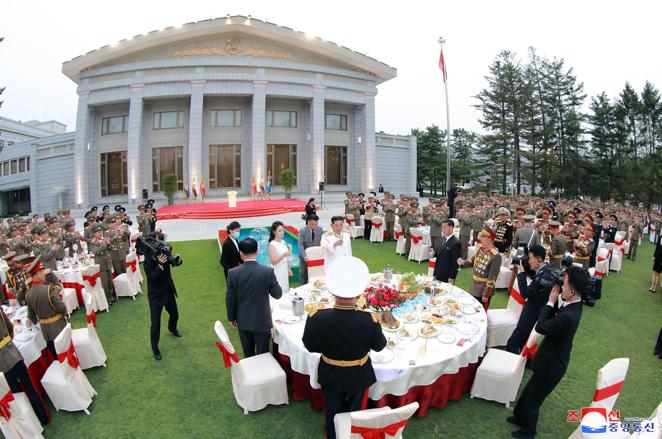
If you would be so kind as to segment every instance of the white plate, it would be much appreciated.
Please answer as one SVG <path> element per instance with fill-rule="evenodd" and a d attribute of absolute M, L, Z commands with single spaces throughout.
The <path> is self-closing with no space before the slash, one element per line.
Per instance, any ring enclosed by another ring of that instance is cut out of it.
<path fill-rule="evenodd" d="M 435 297 L 435 298 L 428 299 L 426 303 L 430 306 L 433 307 L 438 307 L 443 305 L 444 303 L 444 301 L 442 299 L 438 298 Z"/>
<path fill-rule="evenodd" d="M 290 315 L 285 317 L 284 317 L 283 321 L 288 324 L 291 324 L 298 323 L 301 321 L 301 317 L 300 316 Z"/>
<path fill-rule="evenodd" d="M 470 306 L 465 306 L 462 308 L 462 312 L 465 314 L 476 314 L 477 312 L 477 311 L 474 307 Z"/>
<path fill-rule="evenodd" d="M 407 337 L 401 335 L 400 331 L 399 330 L 396 334 L 398 338 L 404 341 L 409 340 L 413 340 L 417 338 L 417 334 L 414 330 L 410 328 L 411 329 L 406 329 L 409 334 L 409 336 Z"/>
<path fill-rule="evenodd" d="M 383 331 L 392 332 L 396 332 L 402 329 L 403 325 L 401 321 L 398 319 L 395 320 L 399 323 L 398 324 L 397 328 L 390 328 L 383 325 L 380 325 Z"/>
<path fill-rule="evenodd" d="M 401 318 L 404 323 L 413 324 L 413 323 L 417 323 L 419 320 L 418 316 L 415 315 L 417 314 L 412 313 L 408 313 L 410 314 L 407 314 Z M 413 318 L 413 320 L 408 320 L 407 317 L 409 317 L 412 316 Z"/>
<path fill-rule="evenodd" d="M 469 297 L 465 295 L 464 295 L 460 297 L 456 300 L 462 305 L 474 305 L 476 301 L 475 300 L 473 297 Z"/>
<path fill-rule="evenodd" d="M 440 334 L 438 336 L 439 341 L 446 344 L 451 344 L 455 342 L 456 338 L 456 337 L 450 334 L 444 333 Z"/>
<path fill-rule="evenodd" d="M 433 326 L 434 332 L 428 335 L 423 334 L 422 332 L 424 328 L 420 328 L 418 333 L 421 337 L 428 338 L 432 338 L 437 336 L 440 334 L 440 330 L 436 327 L 434 327 Z"/>
<path fill-rule="evenodd" d="M 370 356 L 372 362 L 376 364 L 380 364 L 387 363 L 393 360 L 395 355 L 393 351 L 389 349 L 384 349 L 379 352 L 371 351 Z"/>
<path fill-rule="evenodd" d="M 456 330 L 461 333 L 467 335 L 474 335 L 480 332 L 480 328 L 476 325 L 472 323 L 461 323 L 456 326 Z"/>
<path fill-rule="evenodd" d="M 449 318 L 444 318 L 443 323 L 445 325 L 450 325 L 454 326 L 458 324 L 459 322 L 459 320 L 457 318 L 453 317 L 447 317 Z"/>

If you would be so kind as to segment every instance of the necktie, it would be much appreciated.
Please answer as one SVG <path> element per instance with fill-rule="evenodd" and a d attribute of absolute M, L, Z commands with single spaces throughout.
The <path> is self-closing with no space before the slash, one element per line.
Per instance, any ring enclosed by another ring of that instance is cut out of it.
<path fill-rule="evenodd" d="M 313 229 L 311 229 L 312 239 L 313 243 L 315 240 L 315 230 Z"/>
<path fill-rule="evenodd" d="M 445 244 L 447 238 L 445 236 L 442 238 L 441 247 L 443 248 Z"/>

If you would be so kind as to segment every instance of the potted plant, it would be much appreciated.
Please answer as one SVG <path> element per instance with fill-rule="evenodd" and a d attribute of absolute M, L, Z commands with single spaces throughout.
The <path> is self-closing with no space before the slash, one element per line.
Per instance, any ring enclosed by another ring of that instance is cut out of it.
<path fill-rule="evenodd" d="M 177 188 L 177 181 L 175 173 L 170 173 L 166 174 L 162 177 L 162 186 L 163 192 L 168 201 L 168 205 L 174 205 L 174 196 L 176 192 Z"/>
<path fill-rule="evenodd" d="M 280 182 L 284 189 L 286 199 L 291 199 L 291 191 L 292 187 L 296 184 L 296 178 L 294 172 L 290 169 L 284 169 L 280 174 Z"/>

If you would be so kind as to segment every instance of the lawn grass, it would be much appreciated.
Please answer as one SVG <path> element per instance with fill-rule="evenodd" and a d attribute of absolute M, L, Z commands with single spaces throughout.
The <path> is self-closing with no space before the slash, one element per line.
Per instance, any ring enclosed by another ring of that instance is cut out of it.
<path fill-rule="evenodd" d="M 215 343 L 213 324 L 218 318 L 227 326 L 225 304 L 225 280 L 219 265 L 218 247 L 215 240 L 174 243 L 175 251 L 182 255 L 185 264 L 172 270 L 179 294 L 180 328 L 184 336 L 180 339 L 171 336 L 166 329 L 167 313 L 162 319 L 161 350 L 164 358 L 159 363 L 152 358 L 149 342 L 149 315 L 146 293 L 134 300 L 124 298 L 107 313 L 99 313 L 97 330 L 108 357 L 108 367 L 85 371 L 98 394 L 90 408 L 91 415 L 53 411 L 53 420 L 45 429 L 45 437 L 72 438 L 311 438 L 322 437 L 323 417 L 321 413 L 311 411 L 309 401 L 291 401 L 288 406 L 269 407 L 262 411 L 245 416 L 233 399 L 229 370 L 225 370 Z M 621 417 L 648 416 L 661 399 L 662 364 L 652 354 L 660 324 L 662 293 L 652 294 L 646 292 L 650 281 L 652 245 L 645 243 L 640 247 L 637 262 L 625 260 L 621 274 L 612 273 L 604 282 L 603 298 L 594 309 L 585 307 L 580 328 L 576 336 L 569 371 L 542 407 L 539 422 L 539 438 L 565 438 L 578 424 L 566 424 L 566 411 L 587 405 L 592 400 L 597 370 L 613 358 L 630 357 L 630 369 L 616 407 L 621 410 Z M 513 429 L 505 420 L 512 411 L 497 403 L 471 399 L 466 395 L 459 401 L 451 401 L 445 410 L 430 409 L 426 418 L 412 420 L 405 431 L 406 438 L 506 438 Z M 428 265 L 409 262 L 394 253 L 394 243 L 372 244 L 357 239 L 352 243 L 354 254 L 364 260 L 373 272 L 380 271 L 389 263 L 395 271 L 425 272 Z M 470 270 L 461 270 L 457 284 L 468 289 Z M 506 293 L 498 292 L 492 303 L 493 307 L 506 307 Z M 84 326 L 84 315 L 80 310 L 74 313 L 72 324 L 76 329 Z M 236 331 L 230 331 L 233 343 L 241 350 Z M 524 381 L 531 375 L 527 369 Z"/>

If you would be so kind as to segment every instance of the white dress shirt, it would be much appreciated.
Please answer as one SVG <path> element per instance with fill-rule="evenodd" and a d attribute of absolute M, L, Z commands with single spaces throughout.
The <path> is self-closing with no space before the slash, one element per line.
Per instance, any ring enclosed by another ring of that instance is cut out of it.
<path fill-rule="evenodd" d="M 335 260 L 340 257 L 347 256 L 352 256 L 350 236 L 348 232 L 343 232 L 339 235 L 334 234 L 333 231 L 329 230 L 322 235 L 320 246 L 324 249 L 325 261 L 325 270 Z M 342 238 L 343 244 L 338 246 L 334 246 L 335 243 Z"/>

